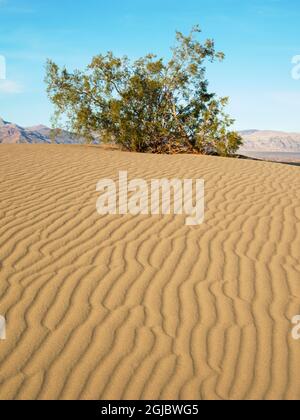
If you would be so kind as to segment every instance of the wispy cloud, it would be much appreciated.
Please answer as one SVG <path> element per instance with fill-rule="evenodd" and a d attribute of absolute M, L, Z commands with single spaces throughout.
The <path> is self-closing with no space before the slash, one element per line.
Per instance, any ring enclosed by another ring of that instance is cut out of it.
<path fill-rule="evenodd" d="M 0 80 L 0 95 L 1 93 L 6 94 L 19 94 L 23 92 L 23 88 L 19 83 L 9 80 Z"/>

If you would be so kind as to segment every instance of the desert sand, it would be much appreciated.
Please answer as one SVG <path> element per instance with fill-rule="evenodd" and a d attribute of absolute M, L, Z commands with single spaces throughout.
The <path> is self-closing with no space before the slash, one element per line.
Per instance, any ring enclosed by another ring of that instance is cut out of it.
<path fill-rule="evenodd" d="M 0 399 L 210 399 L 300 399 L 300 341 L 293 340 L 291 319 L 300 312 L 300 168 L 272 163 L 198 156 L 157 156 L 132 154 L 86 146 L 24 145 L 1 145 L 0 150 L 0 312 L 7 319 L 7 340 L 0 342 Z M 183 216 L 99 216 L 96 211 L 96 184 L 101 177 L 117 178 L 119 170 L 127 170 L 133 178 L 204 178 L 206 183 L 206 215 L 204 225 L 192 227 L 185 226 Z"/>

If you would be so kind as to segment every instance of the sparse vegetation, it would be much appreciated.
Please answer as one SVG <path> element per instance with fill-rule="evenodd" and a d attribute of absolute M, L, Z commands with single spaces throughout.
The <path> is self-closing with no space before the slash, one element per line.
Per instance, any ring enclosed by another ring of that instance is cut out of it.
<path fill-rule="evenodd" d="M 224 111 L 229 98 L 218 98 L 215 93 L 209 93 L 206 75 L 206 61 L 224 60 L 224 53 L 216 52 L 213 40 L 207 40 L 202 44 L 196 37 L 201 31 L 197 25 L 187 37 L 178 31 L 176 35 L 177 44 L 172 50 L 172 56 L 169 62 L 150 54 L 132 63 L 127 57 L 119 58 L 115 57 L 112 52 L 94 57 L 91 63 L 84 72 L 77 70 L 71 73 L 65 68 L 60 69 L 53 61 L 48 60 L 46 79 L 48 94 L 56 109 L 54 119 L 56 124 L 62 116 L 66 117 L 68 128 L 90 141 L 96 132 L 104 142 L 115 143 L 130 151 L 160 153 L 197 153 L 229 156 L 235 154 L 242 142 L 240 135 L 230 129 L 234 121 Z"/>

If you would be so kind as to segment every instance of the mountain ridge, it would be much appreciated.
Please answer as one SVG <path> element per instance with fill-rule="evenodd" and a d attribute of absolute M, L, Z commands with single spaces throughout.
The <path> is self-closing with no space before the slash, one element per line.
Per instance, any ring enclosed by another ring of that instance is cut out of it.
<path fill-rule="evenodd" d="M 300 133 L 285 132 L 281 131 L 263 130 L 245 130 L 239 132 L 243 138 L 244 143 L 240 150 L 241 152 L 245 151 L 264 152 L 271 152 L 294 153 L 300 153 Z"/>
<path fill-rule="evenodd" d="M 0 143 L 7 144 L 21 144 L 25 143 L 32 144 L 49 144 L 53 142 L 59 144 L 80 144 L 84 143 L 84 139 L 65 130 L 59 130 L 53 141 L 53 130 L 42 124 L 29 127 L 23 127 L 15 123 L 8 122 L 0 117 Z M 240 153 L 247 152 L 277 152 L 300 153 L 300 133 L 291 133 L 280 131 L 264 130 L 251 129 L 238 131 L 243 138 L 244 144 L 240 149 Z"/>
<path fill-rule="evenodd" d="M 53 142 L 59 144 L 80 144 L 84 142 L 83 138 L 81 138 L 65 130 L 59 130 L 55 136 L 54 141 L 52 141 L 53 135 L 52 137 L 53 130 L 45 125 L 38 125 L 30 127 L 23 127 L 17 124 L 5 121 L 4 119 L 0 117 L 0 143 L 5 144 L 22 144 L 26 143 L 31 144 L 49 144 Z"/>

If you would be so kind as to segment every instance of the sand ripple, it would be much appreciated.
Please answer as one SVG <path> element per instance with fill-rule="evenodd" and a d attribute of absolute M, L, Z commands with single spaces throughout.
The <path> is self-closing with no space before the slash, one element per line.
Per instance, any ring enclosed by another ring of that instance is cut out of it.
<path fill-rule="evenodd" d="M 105 151 L 85 146 L 12 146 L 1 145 L 0 154 L 0 314 L 6 315 L 8 340 L 0 342 L 0 399 L 300 399 L 300 343 L 291 339 L 291 318 L 300 312 L 300 168 L 267 163 L 192 156 L 154 156 Z M 157 178 L 206 178 L 206 221 L 201 227 L 185 227 L 184 217 L 117 216 L 101 217 L 96 213 L 96 183 L 100 178 L 109 177 L 117 179 L 118 170 L 128 170 L 130 177 Z"/>

